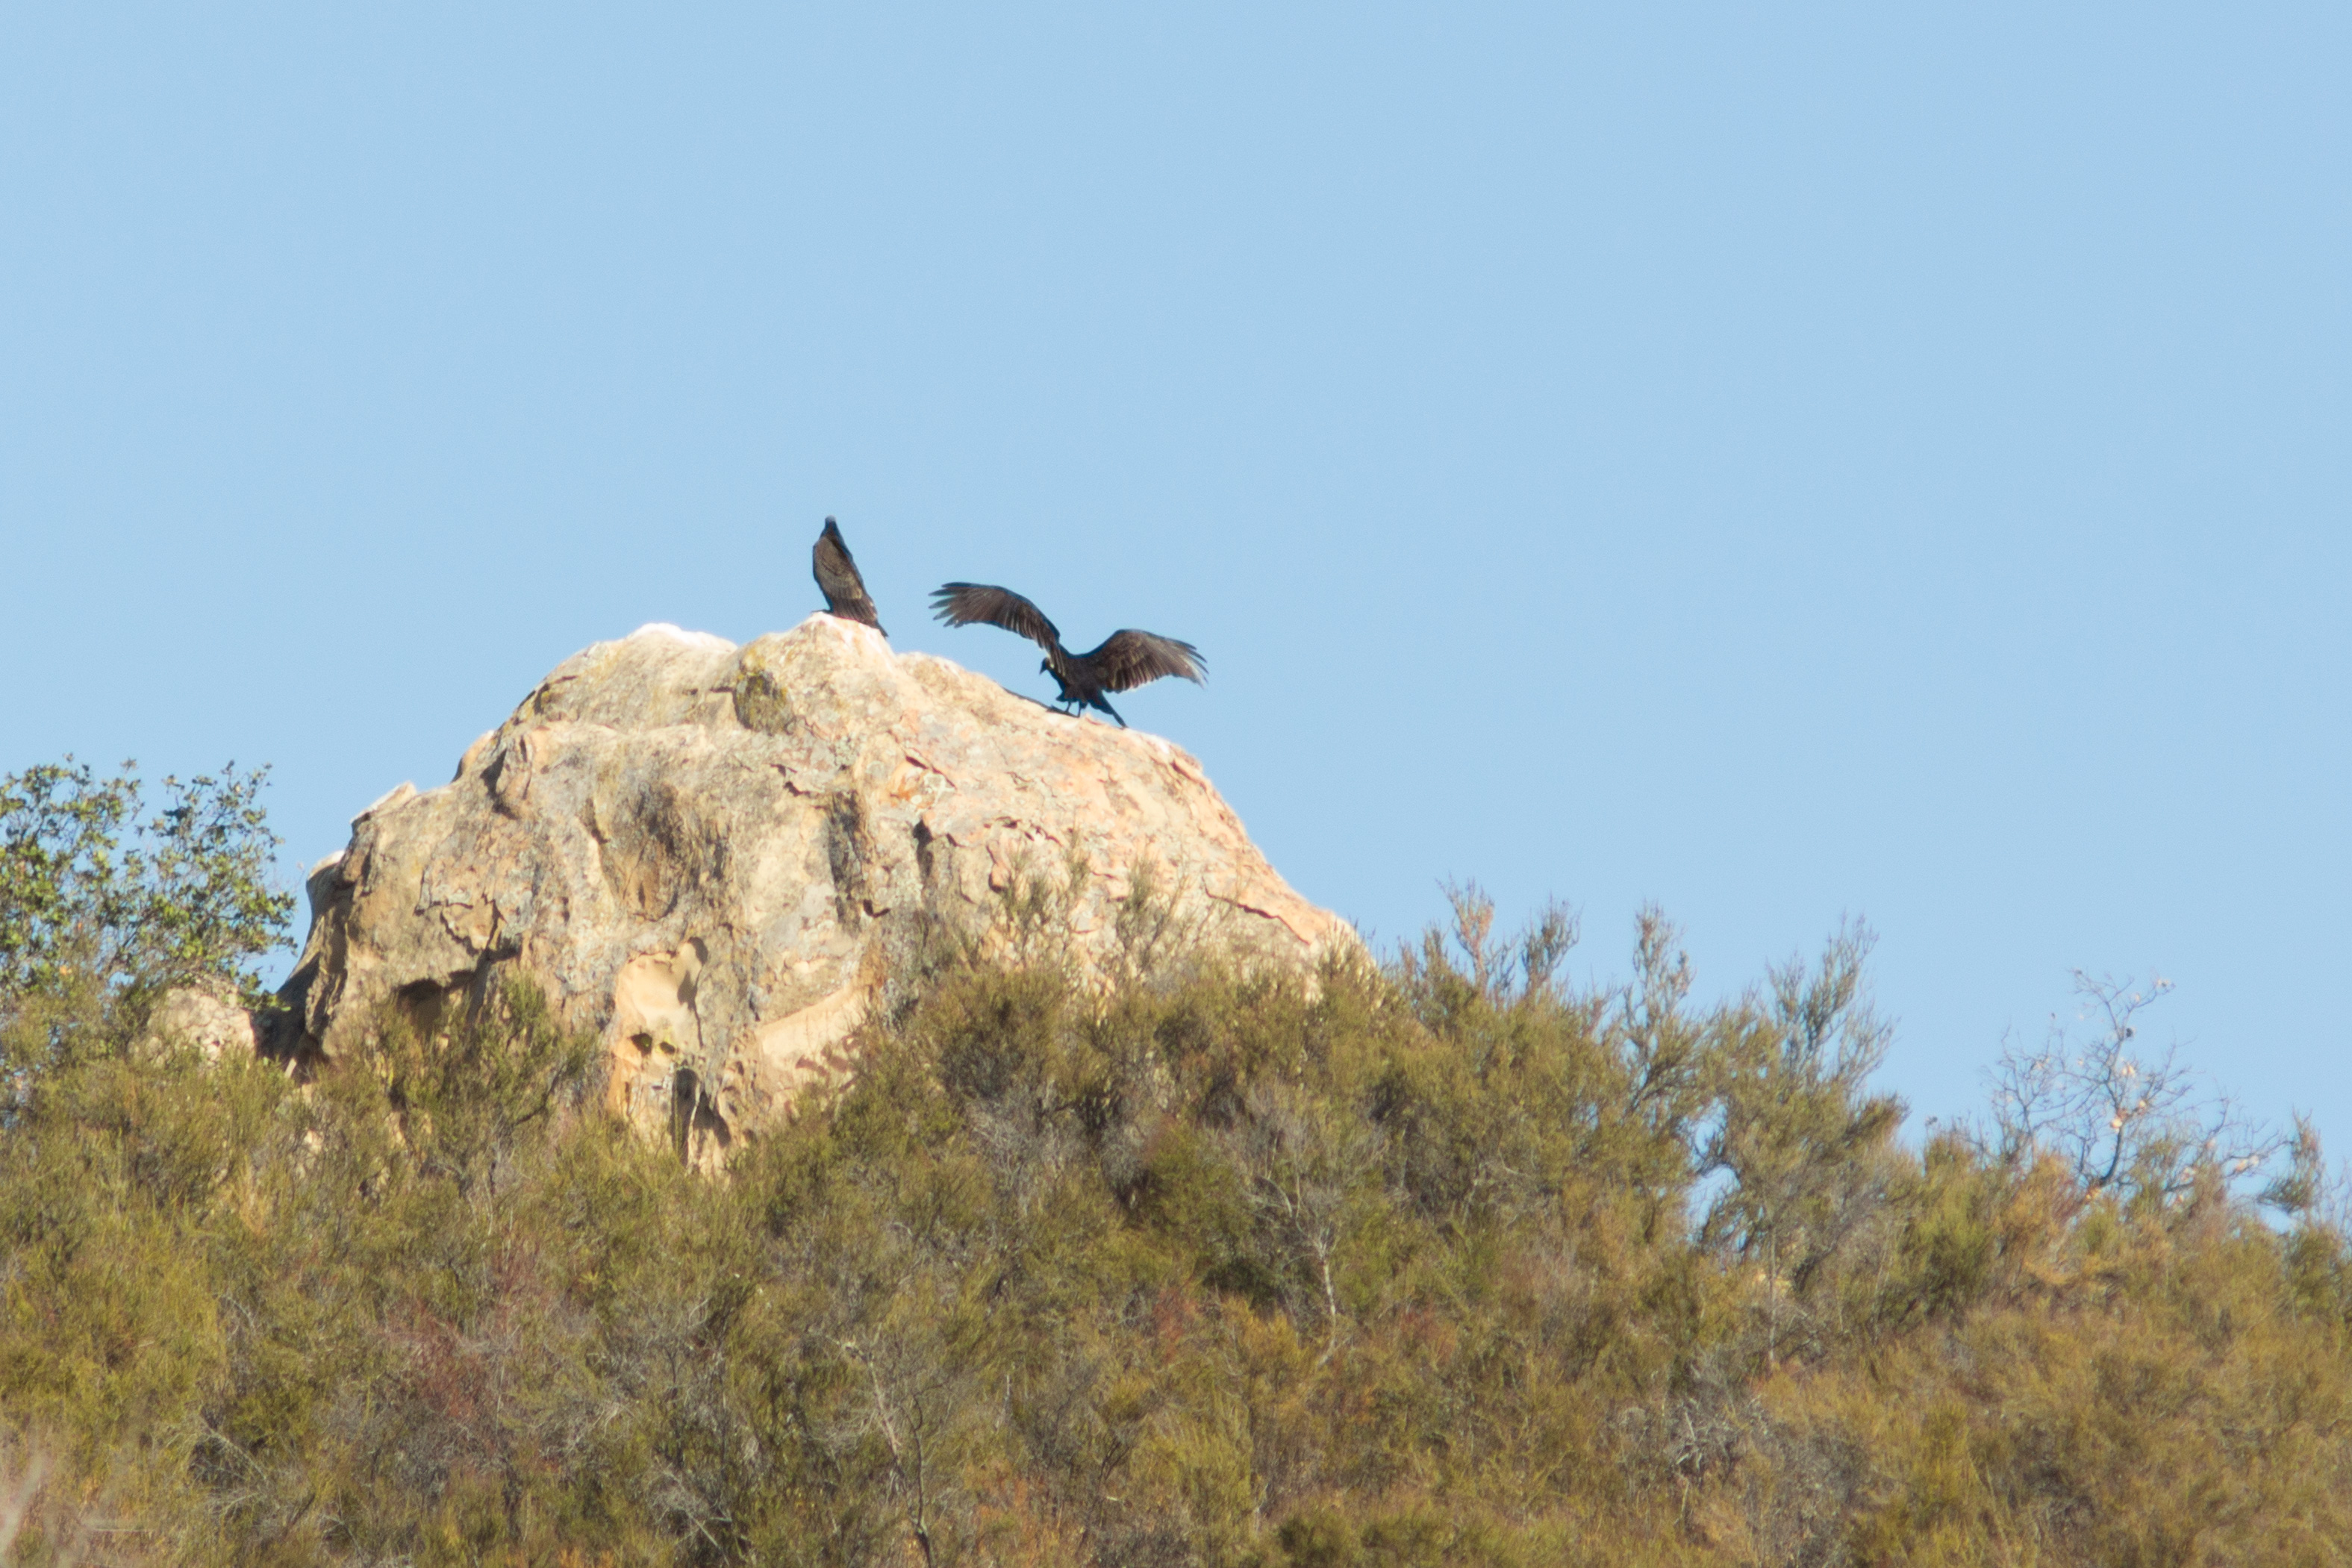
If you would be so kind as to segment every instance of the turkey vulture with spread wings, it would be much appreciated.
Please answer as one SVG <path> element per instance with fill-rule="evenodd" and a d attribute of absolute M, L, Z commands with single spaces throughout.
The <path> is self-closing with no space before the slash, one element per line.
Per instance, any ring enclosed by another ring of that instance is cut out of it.
<path fill-rule="evenodd" d="M 870 626 L 887 636 L 835 518 L 829 516 L 813 551 L 813 574 L 825 599 L 827 612 Z"/>
<path fill-rule="evenodd" d="M 1055 626 L 1028 599 L 1002 587 L 951 581 L 933 593 L 937 616 L 951 627 L 985 622 L 1037 642 L 1047 653 L 1040 669 L 1053 675 L 1060 688 L 1059 703 L 1075 710 L 1087 706 L 1101 710 L 1125 728 L 1125 721 L 1105 699 L 1105 692 L 1124 692 L 1166 675 L 1203 682 L 1206 662 L 1192 644 L 1132 628 L 1118 631 L 1090 653 L 1072 653 L 1064 647 Z"/>

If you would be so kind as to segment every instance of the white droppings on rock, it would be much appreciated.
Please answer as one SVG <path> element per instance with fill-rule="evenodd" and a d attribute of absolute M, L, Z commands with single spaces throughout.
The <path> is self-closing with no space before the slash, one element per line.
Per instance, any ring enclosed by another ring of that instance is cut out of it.
<path fill-rule="evenodd" d="M 629 640 L 650 637 L 666 639 L 702 648 L 714 648 L 732 653 L 737 644 L 713 633 L 687 630 L 668 622 L 652 622 L 644 625 L 629 634 Z"/>
<path fill-rule="evenodd" d="M 353 820 L 355 824 L 371 817 L 393 811 L 417 797 L 418 793 L 413 782 L 404 781 L 371 803 Z"/>

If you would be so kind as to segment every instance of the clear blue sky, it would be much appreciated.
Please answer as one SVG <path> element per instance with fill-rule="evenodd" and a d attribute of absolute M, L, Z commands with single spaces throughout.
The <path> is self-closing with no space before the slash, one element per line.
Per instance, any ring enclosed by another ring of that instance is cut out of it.
<path fill-rule="evenodd" d="M 2154 1024 L 2265 1114 L 2305 1107 L 2352 1148 L 2352 1020 L 2336 990 L 2351 943 L 2346 601 L 2352 553 L 2352 11 L 2143 5 L 1910 7 L 841 7 L 839 20 L 770 7 L 7 7 L 0 24 L 0 770 L 73 753 L 167 771 L 268 762 L 290 860 L 338 848 L 352 813 L 404 778 L 430 787 L 562 656 L 656 619 L 748 639 L 813 610 L 807 545 L 838 514 L 901 648 L 935 650 L 1043 695 L 1025 644 L 927 622 L 923 593 L 949 577 L 1009 582 L 1079 639 L 1137 624 L 1198 642 L 1213 683 L 1135 693 L 1123 711 L 1192 748 L 1302 892 L 1393 940 L 1438 914 L 1442 877 L 1480 878 L 1514 917 L 1555 894 L 1583 911 L 1587 972 L 1622 973 L 1633 909 L 1653 898 L 1685 924 L 1705 988 L 1734 990 L 1855 913 L 1878 927 L 1877 992 L 1901 1030 L 1884 1079 L 1925 1114 L 1968 1111 L 2006 1028 L 2037 1040 L 2078 967 L 2177 980 Z"/>

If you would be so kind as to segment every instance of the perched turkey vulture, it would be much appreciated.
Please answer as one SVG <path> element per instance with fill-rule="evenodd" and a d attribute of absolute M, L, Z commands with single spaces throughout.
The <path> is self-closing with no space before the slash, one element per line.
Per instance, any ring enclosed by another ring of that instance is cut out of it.
<path fill-rule="evenodd" d="M 863 623 L 887 634 L 835 518 L 827 516 L 823 530 L 813 550 L 814 578 L 824 596 L 827 611 L 834 615 Z"/>
<path fill-rule="evenodd" d="M 1028 599 L 1002 587 L 951 581 L 933 592 L 937 617 L 952 627 L 985 622 L 1033 640 L 1047 652 L 1040 669 L 1053 675 L 1060 688 L 1059 703 L 1075 710 L 1087 706 L 1101 710 L 1125 728 L 1125 722 L 1105 699 L 1105 692 L 1124 692 L 1166 675 L 1202 683 L 1206 662 L 1192 644 L 1132 628 L 1118 631 L 1093 651 L 1074 654 L 1064 648 L 1055 626 Z"/>

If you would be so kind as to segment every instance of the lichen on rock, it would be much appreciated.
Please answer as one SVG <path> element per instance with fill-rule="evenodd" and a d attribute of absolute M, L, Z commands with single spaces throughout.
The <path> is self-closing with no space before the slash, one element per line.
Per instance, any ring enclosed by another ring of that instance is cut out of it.
<path fill-rule="evenodd" d="M 929 654 L 895 653 L 874 630 L 824 614 L 743 646 L 662 625 L 587 649 L 554 670 L 498 729 L 468 748 L 452 782 L 426 793 L 399 789 L 356 819 L 350 846 L 310 875 L 313 924 L 286 997 L 295 1009 L 287 1050 L 332 1057 L 395 1006 L 423 1023 L 515 977 L 538 984 L 567 1025 L 596 1031 L 606 1046 L 609 1103 L 635 1125 L 706 1164 L 806 1092 L 851 1071 L 848 1043 L 887 979 L 890 954 L 939 923 L 977 930 L 1025 883 L 1057 880 L 1065 949 L 1081 967 L 1114 965 L 1133 932 L 1125 906 L 1146 887 L 1198 929 L 1262 961 L 1305 966 L 1353 934 L 1283 883 L 1190 756 L 1159 737 L 1064 716 Z"/>

